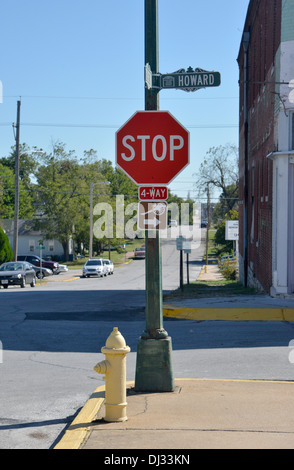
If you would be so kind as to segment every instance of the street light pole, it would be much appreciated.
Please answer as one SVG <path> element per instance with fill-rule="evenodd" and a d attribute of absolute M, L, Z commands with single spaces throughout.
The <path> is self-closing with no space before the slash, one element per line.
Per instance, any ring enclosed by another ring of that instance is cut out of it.
<path fill-rule="evenodd" d="M 148 231 L 145 232 L 146 244 L 146 307 L 145 311 L 146 319 L 146 328 L 138 342 L 135 384 L 135 390 L 143 392 L 166 392 L 173 391 L 174 387 L 171 356 L 172 352 L 171 339 L 163 327 L 162 298 L 162 281 L 161 248 L 159 230 L 156 230 L 155 237 L 148 236 Z M 149 63 L 152 73 L 159 73 L 158 46 L 158 0 L 145 0 L 145 64 Z M 159 110 L 159 89 L 155 88 L 145 88 L 145 110 Z"/>
<path fill-rule="evenodd" d="M 91 183 L 90 188 L 90 229 L 89 248 L 89 258 L 92 258 L 93 252 L 93 189 L 95 185 L 103 184 L 108 185 L 111 183 L 107 181 L 108 182 L 103 182 Z"/>

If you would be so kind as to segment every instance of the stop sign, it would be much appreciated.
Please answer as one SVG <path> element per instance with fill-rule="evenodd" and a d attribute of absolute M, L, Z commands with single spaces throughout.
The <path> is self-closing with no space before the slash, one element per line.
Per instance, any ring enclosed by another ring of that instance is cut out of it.
<path fill-rule="evenodd" d="M 116 163 L 137 185 L 157 185 L 162 184 L 166 185 L 182 171 L 189 163 L 189 133 L 168 111 L 137 111 L 116 133 Z"/>

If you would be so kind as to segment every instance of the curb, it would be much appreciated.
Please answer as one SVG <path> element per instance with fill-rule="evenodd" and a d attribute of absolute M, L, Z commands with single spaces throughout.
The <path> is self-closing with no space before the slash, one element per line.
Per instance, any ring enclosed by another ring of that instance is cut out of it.
<path fill-rule="evenodd" d="M 53 449 L 61 450 L 80 449 L 87 438 L 91 430 L 91 426 L 105 400 L 105 385 L 101 385 L 93 392 L 84 406 L 73 421 L 66 430 L 64 435 Z M 134 386 L 134 381 L 127 381 L 125 386 Z"/>
<path fill-rule="evenodd" d="M 179 307 L 171 305 L 163 305 L 163 317 L 171 317 L 179 319 L 183 319 L 199 321 L 211 320 L 234 321 L 294 321 L 294 308 L 191 308 Z"/>
<path fill-rule="evenodd" d="M 92 422 L 97 415 L 104 401 L 104 397 L 105 385 L 101 385 L 92 394 L 84 406 L 73 421 L 66 430 L 64 435 L 54 448 L 55 449 L 79 449 L 87 437 L 90 432 Z"/>

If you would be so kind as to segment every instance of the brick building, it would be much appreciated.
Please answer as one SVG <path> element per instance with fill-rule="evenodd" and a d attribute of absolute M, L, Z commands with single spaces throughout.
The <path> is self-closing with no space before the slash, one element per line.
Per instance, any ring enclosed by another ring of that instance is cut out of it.
<path fill-rule="evenodd" d="M 239 261 L 240 279 L 244 285 L 253 285 L 273 295 L 294 293 L 294 107 L 294 0 L 250 0 L 246 18 L 238 57 L 240 89 L 239 138 Z"/>

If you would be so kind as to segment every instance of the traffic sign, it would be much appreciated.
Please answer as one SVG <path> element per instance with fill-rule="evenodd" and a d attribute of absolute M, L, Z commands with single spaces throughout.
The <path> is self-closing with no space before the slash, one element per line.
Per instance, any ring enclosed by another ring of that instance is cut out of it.
<path fill-rule="evenodd" d="M 158 200 L 166 200 L 168 197 L 168 188 L 165 186 L 139 186 L 138 196 L 140 200 L 147 200 L 151 201 Z"/>
<path fill-rule="evenodd" d="M 184 242 L 186 239 L 185 237 L 181 236 L 180 236 L 176 238 L 176 249 L 179 250 L 183 250 L 183 246 Z"/>
<path fill-rule="evenodd" d="M 169 74 L 160 74 L 160 88 L 163 89 L 172 88 L 181 89 L 188 92 L 198 90 L 202 88 L 211 87 L 216 87 L 220 85 L 221 80 L 220 73 L 212 71 L 208 71 L 198 68 L 194 70 L 190 66 L 187 70 L 181 69 L 176 72 Z"/>
<path fill-rule="evenodd" d="M 138 225 L 139 229 L 144 230 L 154 230 L 166 229 L 167 225 L 167 204 L 165 201 L 157 202 L 153 202 L 141 201 L 138 205 Z"/>
<path fill-rule="evenodd" d="M 148 62 L 145 66 L 145 84 L 148 90 L 152 88 L 152 72 L 149 64 Z"/>
<path fill-rule="evenodd" d="M 239 238 L 239 221 L 237 220 L 230 220 L 225 222 L 225 239 L 228 240 L 238 240 Z"/>
<path fill-rule="evenodd" d="M 116 163 L 137 185 L 166 185 L 176 177 L 189 163 L 189 133 L 168 111 L 137 111 L 116 133 Z"/>

